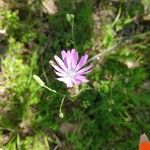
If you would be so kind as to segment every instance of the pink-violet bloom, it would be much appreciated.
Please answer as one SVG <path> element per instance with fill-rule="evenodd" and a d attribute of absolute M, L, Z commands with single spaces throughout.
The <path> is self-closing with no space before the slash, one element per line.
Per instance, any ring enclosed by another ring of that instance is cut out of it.
<path fill-rule="evenodd" d="M 63 82 L 67 85 L 68 89 L 69 87 L 73 87 L 74 84 L 81 85 L 79 84 L 88 82 L 87 78 L 85 77 L 85 73 L 86 74 L 92 71 L 92 64 L 91 64 L 87 66 L 86 65 L 88 59 L 88 55 L 86 54 L 79 59 L 78 52 L 74 49 L 66 51 L 64 50 L 61 51 L 61 53 L 62 59 L 55 55 L 54 58 L 56 62 L 52 63 L 51 63 L 53 67 L 55 70 L 56 75 L 57 75 L 60 77 L 56 79 Z"/>

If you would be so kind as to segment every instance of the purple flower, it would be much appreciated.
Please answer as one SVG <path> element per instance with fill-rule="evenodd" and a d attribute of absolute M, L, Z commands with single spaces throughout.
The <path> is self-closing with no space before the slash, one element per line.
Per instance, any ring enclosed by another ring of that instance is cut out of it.
<path fill-rule="evenodd" d="M 56 62 L 57 63 L 51 63 L 53 67 L 55 70 L 56 75 L 57 75 L 60 77 L 56 79 L 63 82 L 68 86 L 66 87 L 73 87 L 74 83 L 75 84 L 81 85 L 79 84 L 84 83 L 88 82 L 88 81 L 84 75 L 92 71 L 92 64 L 85 66 L 87 62 L 88 58 L 88 55 L 86 54 L 79 59 L 78 52 L 74 49 L 70 50 L 72 51 L 68 50 L 67 52 L 64 50 L 61 51 L 62 59 L 61 59 L 56 55 L 55 54 L 54 58 Z"/>

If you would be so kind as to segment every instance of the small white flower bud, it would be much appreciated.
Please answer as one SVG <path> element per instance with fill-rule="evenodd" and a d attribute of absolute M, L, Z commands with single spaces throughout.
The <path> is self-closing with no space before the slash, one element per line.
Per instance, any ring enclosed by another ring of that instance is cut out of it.
<path fill-rule="evenodd" d="M 64 118 L 64 114 L 61 112 L 60 111 L 59 116 L 60 118 Z"/>
<path fill-rule="evenodd" d="M 42 87 L 46 86 L 45 85 L 45 83 L 40 79 L 41 78 L 36 75 L 33 75 L 34 80 Z"/>

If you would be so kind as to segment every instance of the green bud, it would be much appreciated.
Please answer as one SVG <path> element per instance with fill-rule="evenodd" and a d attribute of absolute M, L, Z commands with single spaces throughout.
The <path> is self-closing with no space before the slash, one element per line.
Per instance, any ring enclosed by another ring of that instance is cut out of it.
<path fill-rule="evenodd" d="M 64 118 L 64 114 L 61 112 L 60 111 L 59 116 L 60 118 Z"/>
<path fill-rule="evenodd" d="M 41 78 L 36 75 L 33 75 L 34 80 L 42 87 L 46 86 L 45 85 L 45 83 L 40 79 Z"/>
<path fill-rule="evenodd" d="M 72 14 L 66 14 L 66 17 L 67 21 L 71 23 L 74 19 L 74 15 Z"/>

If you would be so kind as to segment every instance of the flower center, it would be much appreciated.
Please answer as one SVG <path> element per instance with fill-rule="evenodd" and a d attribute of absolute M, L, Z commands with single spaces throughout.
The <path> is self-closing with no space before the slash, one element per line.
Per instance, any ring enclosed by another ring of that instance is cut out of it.
<path fill-rule="evenodd" d="M 76 74 L 76 70 L 73 68 L 69 69 L 71 70 L 66 71 L 66 75 L 69 77 L 74 77 Z"/>

